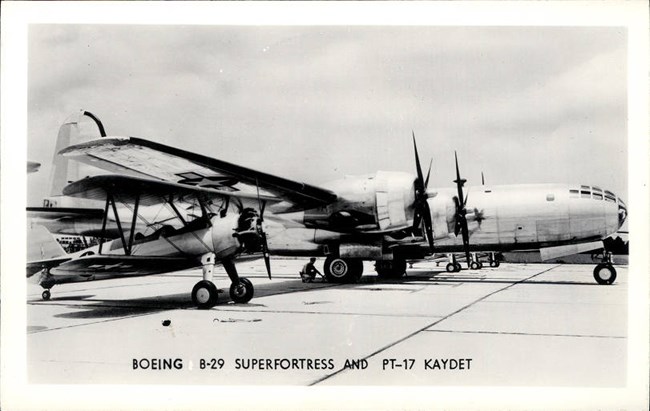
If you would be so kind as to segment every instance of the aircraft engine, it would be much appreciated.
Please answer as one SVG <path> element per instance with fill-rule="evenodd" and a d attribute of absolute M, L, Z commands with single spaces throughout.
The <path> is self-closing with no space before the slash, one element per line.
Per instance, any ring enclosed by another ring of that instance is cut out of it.
<path fill-rule="evenodd" d="M 413 218 L 413 206 L 415 198 L 414 183 L 415 178 L 411 174 L 400 172 L 386 172 L 380 171 L 372 175 L 352 176 L 326 184 L 327 188 L 337 193 L 338 197 L 337 202 L 324 207 L 306 211 L 304 215 L 304 224 L 309 227 L 325 228 L 337 231 L 365 231 L 384 230 L 408 227 Z"/>
<path fill-rule="evenodd" d="M 434 236 L 434 239 L 440 239 L 448 237 L 452 233 L 454 232 L 456 207 L 453 197 L 446 194 L 439 193 L 427 200 L 431 213 Z"/>

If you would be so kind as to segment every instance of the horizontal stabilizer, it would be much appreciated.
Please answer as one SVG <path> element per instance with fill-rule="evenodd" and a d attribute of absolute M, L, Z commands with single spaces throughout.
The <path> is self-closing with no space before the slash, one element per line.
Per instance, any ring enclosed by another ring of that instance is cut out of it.
<path fill-rule="evenodd" d="M 597 241 L 595 242 L 586 243 L 580 244 L 573 244 L 561 246 L 552 247 L 548 247 L 540 249 L 540 256 L 542 261 L 544 261 L 556 258 L 585 252 L 605 247 L 604 246 L 602 241 Z"/>

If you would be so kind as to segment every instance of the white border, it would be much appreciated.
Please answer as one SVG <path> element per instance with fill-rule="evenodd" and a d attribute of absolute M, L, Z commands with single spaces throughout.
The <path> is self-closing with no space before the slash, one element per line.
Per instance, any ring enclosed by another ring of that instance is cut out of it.
<path fill-rule="evenodd" d="M 3 2 L 2 29 L 1 214 L 2 266 L 2 408 L 7 409 L 210 409 L 214 408 L 355 409 L 459 408 L 464 409 L 591 409 L 648 409 L 648 294 L 648 232 L 648 155 L 648 24 L 647 1 L 604 1 L 600 2 L 465 2 L 295 3 L 245 2 L 241 3 L 71 2 Z M 629 175 L 631 246 L 629 277 L 628 386 L 620 389 L 566 388 L 459 387 L 356 387 L 330 388 L 177 386 L 75 385 L 27 385 L 25 366 L 26 341 L 24 260 L 25 252 L 25 184 L 27 105 L 27 26 L 34 23 L 122 24 L 337 25 L 370 25 L 567 26 L 619 26 L 628 28 L 629 50 L 628 72 L 629 114 Z"/>

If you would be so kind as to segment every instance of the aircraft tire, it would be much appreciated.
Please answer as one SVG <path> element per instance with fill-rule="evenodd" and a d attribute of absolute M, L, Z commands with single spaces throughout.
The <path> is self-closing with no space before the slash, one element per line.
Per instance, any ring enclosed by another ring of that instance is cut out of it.
<path fill-rule="evenodd" d="M 375 269 L 380 279 L 394 280 L 402 278 L 406 272 L 406 260 L 399 258 L 397 258 L 391 261 L 378 261 L 375 265 Z"/>
<path fill-rule="evenodd" d="M 460 272 L 462 268 L 460 264 L 461 263 L 457 263 L 453 266 L 455 267 L 455 272 Z"/>
<path fill-rule="evenodd" d="M 44 301 L 48 301 L 51 297 L 51 292 L 48 290 L 44 290 L 42 293 L 42 298 Z"/>
<path fill-rule="evenodd" d="M 254 288 L 252 282 L 246 278 L 242 277 L 239 280 L 239 284 L 231 284 L 230 289 L 230 296 L 234 303 L 243 304 L 249 302 L 252 298 L 254 294 Z"/>
<path fill-rule="evenodd" d="M 192 300 L 196 306 L 200 309 L 207 309 L 212 308 L 215 304 L 216 306 L 218 293 L 216 286 L 211 281 L 203 280 L 197 283 L 193 288 L 192 293 Z"/>
<path fill-rule="evenodd" d="M 479 265 L 478 269 L 482 269 L 483 267 L 483 263 L 479 261 L 478 263 Z"/>
<path fill-rule="evenodd" d="M 616 280 L 617 274 L 615 268 L 611 264 L 601 263 L 596 266 L 593 272 L 594 278 L 598 284 L 603 285 L 611 285 Z"/>
<path fill-rule="evenodd" d="M 324 266 L 324 274 L 328 281 L 332 283 L 352 283 L 356 282 L 361 278 L 363 271 L 363 261 L 359 259 L 344 259 L 344 258 L 328 256 L 325 261 Z"/>
<path fill-rule="evenodd" d="M 480 266 L 478 262 L 474 261 L 470 264 L 470 266 L 472 270 L 476 270 L 480 269 Z"/>
<path fill-rule="evenodd" d="M 456 271 L 456 266 L 452 263 L 448 263 L 446 266 L 446 271 L 450 273 Z"/>
<path fill-rule="evenodd" d="M 488 264 L 490 264 L 490 267 L 496 268 L 499 267 L 500 263 L 499 261 L 492 261 Z"/>

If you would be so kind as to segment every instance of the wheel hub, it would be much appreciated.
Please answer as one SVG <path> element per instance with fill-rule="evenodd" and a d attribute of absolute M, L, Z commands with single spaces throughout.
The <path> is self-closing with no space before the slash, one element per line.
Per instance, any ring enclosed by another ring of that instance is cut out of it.
<path fill-rule="evenodd" d="M 337 260 L 332 263 L 331 268 L 331 274 L 337 277 L 339 277 L 344 276 L 347 272 L 348 268 L 346 263 L 340 260 Z"/>
<path fill-rule="evenodd" d="M 204 304 L 208 302 L 210 298 L 210 293 L 208 289 L 206 288 L 199 288 L 196 293 L 196 298 L 199 303 Z"/>

